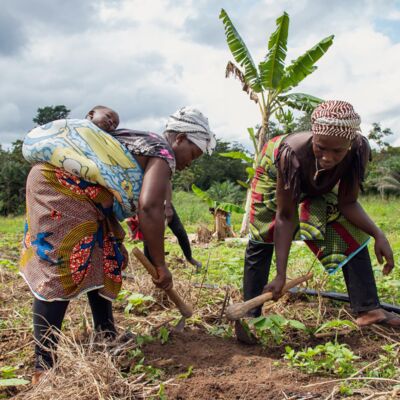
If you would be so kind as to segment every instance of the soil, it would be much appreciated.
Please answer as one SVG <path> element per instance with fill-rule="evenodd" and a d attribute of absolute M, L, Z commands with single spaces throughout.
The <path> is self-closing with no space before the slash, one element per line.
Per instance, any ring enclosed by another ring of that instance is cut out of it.
<path fill-rule="evenodd" d="M 282 345 L 265 348 L 259 345 L 251 346 L 239 343 L 235 338 L 222 338 L 211 335 L 205 328 L 208 324 L 215 324 L 219 316 L 224 297 L 224 290 L 214 290 L 213 295 L 215 301 L 212 305 L 206 304 L 201 311 L 201 322 L 195 322 L 180 333 L 172 332 L 167 343 L 163 344 L 158 340 L 143 346 L 145 363 L 164 371 L 163 379 L 165 387 L 166 398 L 179 400 L 242 399 L 276 399 L 307 400 L 328 398 L 334 387 L 335 383 L 323 383 L 336 378 L 331 376 L 316 376 L 305 374 L 294 368 L 289 368 L 282 358 L 286 344 L 297 349 L 334 340 L 334 336 L 317 339 L 294 331 Z M 33 347 L 31 327 L 31 305 L 32 297 L 23 279 L 14 272 L 0 268 L 0 320 L 13 319 L 15 325 L 0 330 L 0 364 L 19 366 L 18 375 L 28 379 L 33 371 Z M 155 296 L 157 301 L 147 315 L 124 315 L 122 302 L 114 305 L 116 323 L 121 331 L 131 325 L 134 333 L 138 327 L 155 326 L 168 318 L 163 313 L 166 306 L 162 297 L 158 297 L 148 276 L 145 281 L 136 276 L 135 281 L 127 281 L 123 287 Z M 388 332 L 381 334 L 368 328 L 340 336 L 340 343 L 345 343 L 364 361 L 375 360 Z M 84 337 L 89 335 L 81 326 L 90 326 L 90 314 L 85 296 L 70 305 L 66 320 L 66 334 L 70 336 L 69 329 L 79 332 Z M 291 305 L 284 310 L 298 316 L 318 309 L 318 303 L 311 303 L 316 299 L 309 299 L 299 296 L 291 296 L 286 302 Z M 324 319 L 337 318 L 338 308 L 332 307 L 326 300 L 322 309 Z M 10 388 L 0 394 L 10 398 L 19 392 L 20 388 Z M 175 282 L 180 292 L 184 292 L 185 283 Z"/>
<path fill-rule="evenodd" d="M 309 389 L 300 387 L 312 383 L 313 379 L 309 376 L 288 368 L 278 360 L 282 353 L 281 347 L 268 351 L 257 345 L 253 346 L 241 344 L 234 339 L 224 339 L 211 336 L 206 332 L 200 329 L 193 329 L 178 333 L 174 333 L 166 344 L 154 343 L 149 344 L 144 347 L 144 353 L 148 363 L 159 368 L 163 368 L 169 378 L 175 378 L 171 384 L 166 387 L 166 392 L 169 399 L 258 399 L 284 399 L 285 395 L 292 399 L 320 399 L 330 392 L 330 385 L 324 385 L 314 387 L 311 394 Z M 179 375 L 186 373 L 191 365 L 193 369 L 192 375 L 185 379 L 179 379 Z"/>

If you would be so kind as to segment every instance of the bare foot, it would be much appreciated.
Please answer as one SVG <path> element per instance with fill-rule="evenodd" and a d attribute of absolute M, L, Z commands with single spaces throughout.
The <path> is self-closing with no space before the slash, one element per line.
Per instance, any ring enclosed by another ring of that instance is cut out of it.
<path fill-rule="evenodd" d="M 374 324 L 379 324 L 395 328 L 400 327 L 400 317 L 381 308 L 369 311 L 360 314 L 356 321 L 358 326 L 363 327 L 361 326 L 366 326 Z"/>
<path fill-rule="evenodd" d="M 37 370 L 33 373 L 31 382 L 33 386 L 38 385 L 38 384 L 43 377 L 45 371 L 41 370 Z"/>

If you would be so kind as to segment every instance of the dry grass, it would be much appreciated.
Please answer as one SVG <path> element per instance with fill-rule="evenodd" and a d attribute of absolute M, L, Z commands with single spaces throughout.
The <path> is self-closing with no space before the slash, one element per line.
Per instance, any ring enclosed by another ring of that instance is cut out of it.
<path fill-rule="evenodd" d="M 73 336 L 68 336 L 61 333 L 59 337 L 59 343 L 57 351 L 57 360 L 53 368 L 45 372 L 38 385 L 20 393 L 13 398 L 17 399 L 32 400 L 36 399 L 47 400 L 63 400 L 78 399 L 82 400 L 131 399 L 140 399 L 148 397 L 152 393 L 157 393 L 159 385 L 149 385 L 144 374 L 123 376 L 118 368 L 118 363 L 112 354 L 113 348 L 108 346 L 101 342 L 96 342 L 93 336 L 85 343 L 80 342 Z"/>

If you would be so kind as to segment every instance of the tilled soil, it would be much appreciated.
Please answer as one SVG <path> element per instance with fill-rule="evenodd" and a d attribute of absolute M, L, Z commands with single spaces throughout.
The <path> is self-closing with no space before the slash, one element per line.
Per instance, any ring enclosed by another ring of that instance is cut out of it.
<path fill-rule="evenodd" d="M 259 346 L 251 346 L 239 343 L 234 339 L 224 339 L 211 336 L 200 329 L 192 329 L 179 333 L 174 333 L 166 344 L 152 343 L 145 346 L 144 353 L 148 363 L 159 368 L 163 368 L 169 378 L 176 378 L 165 388 L 169 399 L 175 399 L 264 399 L 284 399 L 285 395 L 292 399 L 318 399 L 330 392 L 330 385 L 315 386 L 312 391 L 301 386 L 314 382 L 309 376 L 288 368 L 281 362 L 277 361 L 282 352 L 280 348 L 270 352 Z M 193 371 L 190 377 L 181 380 L 178 376 L 188 371 L 189 367 L 193 367 Z"/>

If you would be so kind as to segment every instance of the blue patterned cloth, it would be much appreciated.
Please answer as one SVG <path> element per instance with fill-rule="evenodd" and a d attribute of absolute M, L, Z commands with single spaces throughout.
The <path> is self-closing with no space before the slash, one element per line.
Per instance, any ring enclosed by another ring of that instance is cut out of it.
<path fill-rule="evenodd" d="M 118 219 L 122 220 L 136 214 L 143 177 L 143 170 L 126 147 L 113 137 L 99 128 L 88 120 L 72 119 L 64 119 L 51 122 L 45 125 L 35 128 L 26 135 L 22 149 L 24 158 L 31 163 L 46 162 L 56 167 L 60 167 L 80 178 L 92 183 L 99 184 L 108 189 L 114 196 L 114 212 Z"/>

